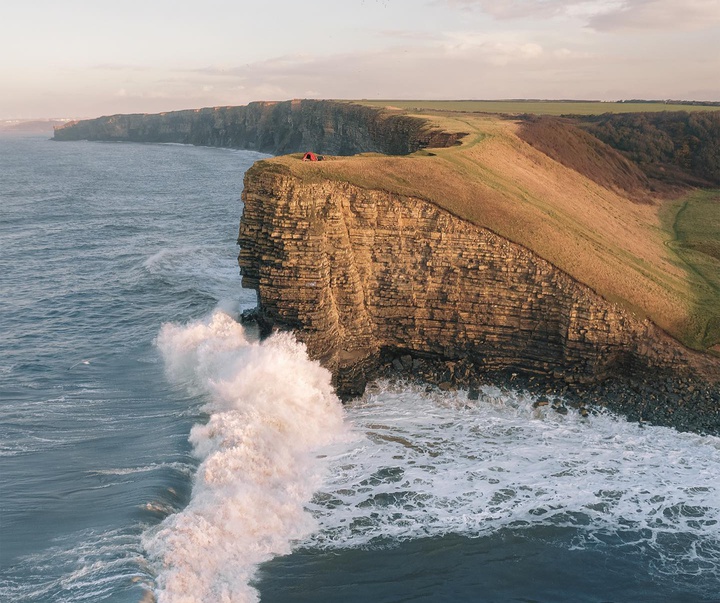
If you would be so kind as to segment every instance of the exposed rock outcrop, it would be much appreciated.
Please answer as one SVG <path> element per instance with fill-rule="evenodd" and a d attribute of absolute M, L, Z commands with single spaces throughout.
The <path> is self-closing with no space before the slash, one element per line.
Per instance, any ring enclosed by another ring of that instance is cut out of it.
<path fill-rule="evenodd" d="M 305 182 L 274 162 L 258 162 L 245 174 L 244 206 L 239 238 L 243 286 L 257 290 L 262 326 L 294 329 L 312 355 L 333 371 L 340 395 L 348 397 L 361 392 L 367 379 L 373 376 L 383 353 L 469 362 L 485 371 L 508 369 L 527 374 L 548 375 L 570 383 L 593 382 L 612 374 L 668 369 L 709 374 L 720 367 L 716 360 L 689 351 L 647 320 L 642 320 L 606 300 L 527 249 L 460 219 L 427 201 L 327 180 Z"/>
<path fill-rule="evenodd" d="M 73 122 L 55 129 L 54 140 L 72 140 L 119 141 L 177 143 L 255 150 L 275 154 L 281 154 L 308 150 L 335 155 L 349 155 L 364 152 L 378 152 L 388 154 L 407 154 L 426 147 L 445 147 L 454 145 L 464 134 L 447 132 L 432 126 L 424 119 L 401 114 L 387 112 L 382 109 L 345 102 L 318 100 L 295 100 L 279 102 L 254 102 L 246 106 L 209 108 L 153 114 L 117 115 Z"/>

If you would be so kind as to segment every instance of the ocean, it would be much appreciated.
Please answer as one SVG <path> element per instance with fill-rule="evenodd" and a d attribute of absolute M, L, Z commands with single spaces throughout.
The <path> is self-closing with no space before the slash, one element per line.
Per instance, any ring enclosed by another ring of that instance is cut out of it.
<path fill-rule="evenodd" d="M 236 246 L 243 173 L 261 154 L 251 152 L 159 144 L 54 142 L 38 135 L 2 135 L 0 143 L 0 602 L 337 602 L 463 601 L 581 602 L 720 602 L 720 438 L 631 423 L 604 410 L 585 418 L 534 406 L 530 394 L 486 385 L 478 400 L 468 400 L 466 392 L 442 392 L 404 383 L 374 382 L 363 397 L 343 407 L 333 393 L 329 374 L 286 332 L 261 341 L 237 321 L 241 312 L 256 305 L 255 293 L 241 289 Z"/>

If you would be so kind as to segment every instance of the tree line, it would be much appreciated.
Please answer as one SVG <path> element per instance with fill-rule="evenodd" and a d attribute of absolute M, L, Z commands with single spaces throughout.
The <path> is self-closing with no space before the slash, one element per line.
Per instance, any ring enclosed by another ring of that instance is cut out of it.
<path fill-rule="evenodd" d="M 696 112 L 691 113 L 680 111 L 673 112 L 610 114 L 583 117 L 581 125 L 590 133 L 636 162 L 649 176 L 671 181 L 681 180 L 687 183 L 697 183 L 720 184 L 720 111 Z"/>

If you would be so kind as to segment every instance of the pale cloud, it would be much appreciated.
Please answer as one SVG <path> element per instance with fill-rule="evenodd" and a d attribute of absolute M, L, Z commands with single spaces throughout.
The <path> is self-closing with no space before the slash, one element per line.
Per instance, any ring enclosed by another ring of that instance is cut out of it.
<path fill-rule="evenodd" d="M 116 71 L 130 71 L 134 72 L 143 71 L 150 71 L 152 68 L 148 66 L 143 66 L 136 63 L 134 64 L 106 63 L 99 63 L 88 66 L 88 69 L 94 70 L 111 72 Z"/>
<path fill-rule="evenodd" d="M 242 96 L 242 101 L 302 97 L 347 98 L 429 98 L 591 98 L 605 100 L 624 98 L 689 98 L 690 90 L 698 90 L 695 82 L 706 80 L 720 69 L 720 60 L 710 60 L 680 72 L 669 81 L 667 74 L 669 68 L 675 70 L 671 52 L 652 63 L 623 55 L 596 54 L 563 46 L 547 47 L 510 38 L 502 39 L 464 33 L 445 36 L 444 43 L 453 50 L 445 52 L 442 44 L 388 49 L 381 52 L 344 54 L 333 56 L 285 56 L 280 59 L 239 66 L 232 69 L 209 69 L 194 75 L 216 81 L 217 92 L 242 84 L 242 90 L 235 88 L 235 93 Z M 720 96 L 720 86 L 710 87 L 702 95 L 709 100 Z M 679 65 L 688 60 L 686 56 L 676 56 Z"/>
<path fill-rule="evenodd" d="M 467 32 L 454 32 L 446 35 L 446 39 L 439 45 L 447 56 L 463 56 L 472 57 L 475 61 L 496 65 L 507 65 L 511 63 L 533 60 L 543 55 L 544 50 L 542 46 L 534 42 L 524 41 L 513 36 L 497 36 Z"/>
<path fill-rule="evenodd" d="M 599 31 L 636 30 L 697 30 L 710 28 L 720 25 L 720 0 L 684 0 L 680 3 L 676 0 L 640 0 L 632 2 L 628 1 L 616 10 L 594 16 L 589 21 L 590 26 Z"/>
<path fill-rule="evenodd" d="M 507 0 L 500 2 L 493 0 L 444 0 L 446 4 L 468 10 L 477 9 L 498 19 L 547 19 L 560 16 L 568 16 L 587 17 L 615 10 L 624 4 L 623 0 Z"/>
<path fill-rule="evenodd" d="M 182 99 L 184 79 L 188 89 L 206 91 L 213 104 L 239 104 L 259 99 L 276 100 L 307 97 L 343 98 L 592 98 L 603 100 L 626 98 L 702 98 L 709 101 L 720 97 L 720 85 L 716 76 L 720 69 L 720 55 L 704 52 L 713 33 L 679 34 L 682 44 L 668 44 L 663 34 L 647 38 L 642 52 L 634 52 L 633 40 L 617 37 L 612 45 L 594 43 L 599 36 L 555 36 L 527 29 L 485 31 L 468 29 L 461 31 L 439 31 L 430 39 L 405 39 L 404 43 L 375 51 L 315 54 L 302 53 L 288 54 L 261 61 L 176 71 L 178 82 L 174 92 L 175 98 Z M 191 106 L 194 94 L 189 92 L 184 106 Z"/>
<path fill-rule="evenodd" d="M 421 41 L 434 40 L 440 37 L 437 33 L 420 30 L 403 30 L 397 29 L 395 30 L 383 30 L 376 32 L 377 37 L 388 39 Z"/>
<path fill-rule="evenodd" d="M 130 0 L 113 4 L 83 0 L 20 2 L 6 1 L 2 15 L 9 24 L 0 38 L 0 117 L 87 116 L 117 112 L 148 112 L 216 105 L 242 104 L 255 100 L 300 97 L 360 98 L 488 98 L 521 97 L 617 99 L 639 97 L 720 100 L 720 0 L 352 0 L 313 0 L 312 5 L 294 0 L 267 0 L 247 9 L 246 3 L 227 0 L 206 0 L 200 12 L 192 0 Z"/>
<path fill-rule="evenodd" d="M 170 72 L 128 68 L 122 72 L 95 70 L 92 79 L 99 88 L 94 98 L 84 94 L 81 88 L 71 94 L 63 92 L 62 86 L 73 74 L 59 74 L 49 84 L 56 88 L 57 115 L 89 117 L 116 113 L 153 112 L 217 105 L 240 105 L 256 100 L 283 100 L 291 98 L 399 99 L 586 98 L 605 100 L 628 98 L 678 98 L 720 100 L 720 56 L 706 52 L 701 60 L 696 59 L 708 45 L 703 35 L 687 34 L 687 43 L 676 47 L 665 43 L 662 35 L 658 37 L 658 45 L 637 57 L 622 49 L 582 46 L 547 39 L 540 43 L 521 33 L 504 33 L 445 32 L 434 42 L 411 44 L 376 51 L 330 54 L 289 54 L 269 60 L 197 69 L 176 69 Z M 28 97 L 27 111 L 37 114 L 46 95 L 39 90 Z"/>
<path fill-rule="evenodd" d="M 633 57 L 558 46 L 548 46 L 511 39 L 482 41 L 472 38 L 465 41 L 462 51 L 450 55 L 437 52 L 435 48 L 418 48 L 411 50 L 331 58 L 297 66 L 299 72 L 322 83 L 315 88 L 322 90 L 329 85 L 334 88 L 332 96 L 348 97 L 369 96 L 380 87 L 384 98 L 596 98 L 604 100 L 635 97 L 653 98 L 686 97 L 697 81 L 718 82 L 711 74 L 720 72 L 720 56 L 681 70 L 688 60 L 687 56 L 671 56 L 678 51 L 667 50 L 651 62 L 644 57 Z M 714 84 L 715 92 L 705 98 L 718 97 L 720 85 Z M 285 74 L 285 78 L 292 79 L 293 74 Z"/>
<path fill-rule="evenodd" d="M 293 84 L 293 88 L 271 83 L 263 82 L 259 82 L 252 86 L 250 89 L 255 98 L 261 99 L 278 100 L 284 100 L 290 98 L 296 97 L 299 95 L 293 90 L 294 86 L 294 82 L 288 82 Z"/>
<path fill-rule="evenodd" d="M 492 0 L 444 0 L 446 4 L 462 9 L 474 9 L 479 10 L 497 19 L 540 19 L 569 18 L 581 20 L 589 27 L 598 31 L 643 30 L 668 30 L 673 31 L 706 29 L 720 25 L 720 0 L 617 0 L 510 0 L 503 2 Z"/>

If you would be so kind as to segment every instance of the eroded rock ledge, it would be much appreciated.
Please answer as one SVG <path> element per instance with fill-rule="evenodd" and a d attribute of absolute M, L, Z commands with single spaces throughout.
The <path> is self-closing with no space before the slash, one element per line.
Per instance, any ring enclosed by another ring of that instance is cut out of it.
<path fill-rule="evenodd" d="M 265 329 L 288 328 L 307 344 L 308 352 L 332 371 L 340 395 L 347 398 L 362 392 L 366 382 L 395 357 L 397 368 L 410 371 L 439 359 L 453 369 L 447 378 L 461 382 L 474 372 L 510 371 L 573 384 L 593 384 L 609 376 L 664 375 L 666 371 L 683 376 L 720 374 L 718 360 L 688 350 L 649 321 L 638 319 L 617 305 L 610 303 L 527 249 L 461 219 L 426 201 L 326 180 L 304 182 L 282 165 L 259 161 L 245 174 L 244 205 L 239 237 L 243 286 L 257 290 L 260 322 Z"/>
<path fill-rule="evenodd" d="M 254 102 L 245 106 L 208 108 L 152 114 L 123 114 L 73 122 L 55 129 L 54 140 L 74 140 L 117 141 L 175 143 L 254 150 L 274 154 L 280 154 L 310 150 L 335 155 L 349 155 L 365 152 L 377 152 L 394 155 L 407 154 L 426 147 L 435 148 L 453 146 L 465 134 L 448 132 L 430 125 L 427 120 L 402 114 L 386 112 L 382 109 L 345 102 L 321 100 L 295 100 L 279 102 Z"/>

